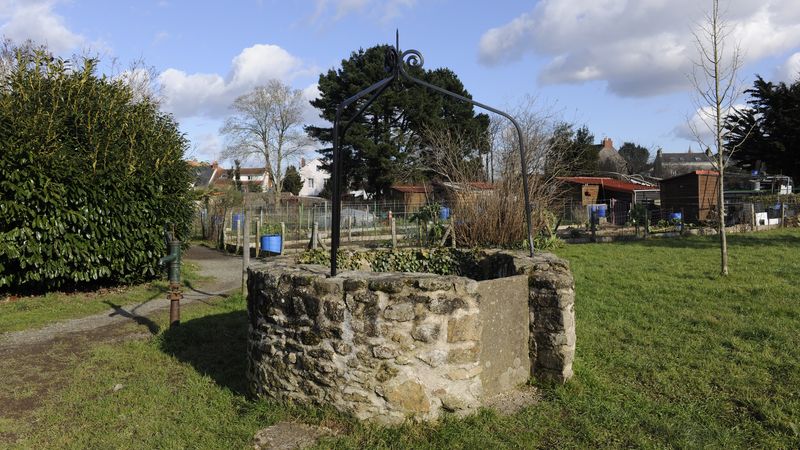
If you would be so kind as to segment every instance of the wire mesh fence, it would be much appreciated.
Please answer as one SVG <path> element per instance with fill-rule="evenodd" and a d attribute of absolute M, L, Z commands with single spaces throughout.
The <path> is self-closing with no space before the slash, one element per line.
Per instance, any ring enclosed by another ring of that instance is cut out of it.
<path fill-rule="evenodd" d="M 261 252 L 261 236 L 280 235 L 284 252 L 299 252 L 312 247 L 328 248 L 330 244 L 332 215 L 331 204 L 325 200 L 311 203 L 291 203 L 278 205 L 256 202 L 244 208 L 240 206 L 227 208 L 201 207 L 195 224 L 195 235 L 217 242 L 219 246 L 241 249 L 245 240 L 243 233 L 245 216 L 250 222 L 250 246 Z M 446 225 L 450 219 L 449 208 L 443 207 L 435 217 L 425 221 L 415 215 L 426 203 L 407 203 L 400 201 L 384 201 L 380 202 L 348 202 L 342 204 L 340 234 L 341 245 L 399 247 L 418 246 L 430 244 L 432 226 Z M 316 243 L 312 240 L 316 228 L 317 238 Z"/>
<path fill-rule="evenodd" d="M 673 199 L 670 206 L 663 206 L 657 202 L 652 201 L 635 204 L 624 201 L 612 199 L 590 205 L 586 205 L 567 199 L 554 207 L 558 222 L 558 235 L 568 241 L 572 240 L 576 241 L 593 237 L 642 237 L 646 235 L 699 234 L 711 234 L 718 228 L 719 218 L 716 201 L 710 202 L 695 198 Z M 725 201 L 725 228 L 732 232 L 755 231 L 781 227 L 797 227 L 800 220 L 800 201 L 793 197 L 788 197 L 783 200 L 777 199 L 747 200 L 735 199 Z M 595 218 L 594 228 L 592 224 L 592 214 Z"/>
<path fill-rule="evenodd" d="M 556 222 L 552 225 L 557 236 L 568 242 L 641 238 L 648 236 L 668 236 L 684 234 L 712 234 L 717 227 L 718 215 L 715 203 L 703 202 L 694 197 L 677 201 L 678 207 L 664 207 L 654 200 L 632 204 L 623 200 L 609 199 L 589 206 L 567 198 L 551 207 Z M 283 253 L 299 253 L 308 248 L 330 248 L 332 210 L 330 202 L 320 200 L 306 203 L 295 202 L 278 205 L 253 200 L 247 207 L 247 216 L 242 206 L 223 207 L 210 204 L 200 208 L 195 223 L 195 235 L 211 240 L 231 251 L 240 251 L 244 244 L 243 227 L 245 216 L 250 222 L 250 247 L 259 252 L 265 250 L 262 237 L 279 235 Z M 342 246 L 393 247 L 415 247 L 442 243 L 442 230 L 448 227 L 454 219 L 450 208 L 443 206 L 432 215 L 424 216 L 418 214 L 426 203 L 395 201 L 343 202 L 341 212 L 340 242 Z M 795 196 L 782 200 L 766 199 L 758 201 L 735 199 L 725 202 L 725 226 L 731 232 L 754 231 L 782 227 L 800 227 L 800 202 Z M 592 227 L 592 214 L 596 220 Z"/>

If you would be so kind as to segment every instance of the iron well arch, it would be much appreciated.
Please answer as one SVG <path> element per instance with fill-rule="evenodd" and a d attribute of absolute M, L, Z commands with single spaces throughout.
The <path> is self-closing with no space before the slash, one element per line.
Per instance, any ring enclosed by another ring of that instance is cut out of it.
<path fill-rule="evenodd" d="M 399 31 L 396 31 L 396 46 L 387 52 L 387 69 L 390 75 L 346 99 L 338 105 L 335 116 L 333 131 L 332 192 L 331 257 L 331 276 L 335 276 L 337 271 L 337 255 L 340 243 L 341 199 L 341 178 L 342 174 L 340 148 L 344 135 L 349 127 L 387 88 L 392 82 L 400 77 L 442 94 L 481 108 L 507 118 L 514 126 L 516 130 L 519 144 L 528 239 L 530 252 L 530 256 L 534 256 L 532 216 L 531 211 L 526 152 L 522 130 L 517 121 L 508 113 L 426 82 L 410 75 L 406 70 L 404 66 L 423 67 L 424 59 L 420 51 L 412 49 L 401 52 L 399 41 Z M 342 126 L 340 126 L 343 109 L 369 94 L 373 94 L 368 101 Z"/>

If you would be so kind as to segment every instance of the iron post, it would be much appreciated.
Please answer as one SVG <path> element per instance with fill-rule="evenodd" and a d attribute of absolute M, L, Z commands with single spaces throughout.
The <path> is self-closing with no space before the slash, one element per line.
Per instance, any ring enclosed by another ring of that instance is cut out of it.
<path fill-rule="evenodd" d="M 170 327 L 180 325 L 180 301 L 183 297 L 181 289 L 180 280 L 181 250 L 181 241 L 174 239 L 170 239 L 169 244 L 170 254 L 161 258 L 159 261 L 160 265 L 168 264 L 169 291 L 167 297 L 170 302 Z"/>
<path fill-rule="evenodd" d="M 342 179 L 342 164 L 340 151 L 344 135 L 349 127 L 388 87 L 396 79 L 400 77 L 439 93 L 473 105 L 507 118 L 516 129 L 520 152 L 523 192 L 530 256 L 534 256 L 533 227 L 529 188 L 529 175 L 527 165 L 527 154 L 522 129 L 514 118 L 508 113 L 416 78 L 406 72 L 405 66 L 421 68 L 425 62 L 421 52 L 413 49 L 402 51 L 399 44 L 399 31 L 396 31 L 396 45 L 387 52 L 387 70 L 390 75 L 346 99 L 338 105 L 333 126 L 332 197 L 331 252 L 331 277 L 337 274 L 337 254 L 340 242 L 341 185 Z M 374 92 L 371 98 L 357 110 L 353 116 L 341 127 L 340 123 L 344 109 L 364 97 Z"/>

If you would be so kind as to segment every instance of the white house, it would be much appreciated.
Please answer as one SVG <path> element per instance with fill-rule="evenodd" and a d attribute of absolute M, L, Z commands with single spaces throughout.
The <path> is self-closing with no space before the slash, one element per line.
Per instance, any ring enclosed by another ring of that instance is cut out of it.
<path fill-rule="evenodd" d="M 301 158 L 300 167 L 298 171 L 303 182 L 303 186 L 299 193 L 299 196 L 316 196 L 322 191 L 325 181 L 331 176 L 328 172 L 321 168 L 322 162 L 320 159 L 316 158 L 306 163 L 305 159 Z"/>
<path fill-rule="evenodd" d="M 254 168 L 246 167 L 240 167 L 240 180 L 242 184 L 251 186 L 256 184 L 260 185 L 262 191 L 265 191 L 272 186 L 268 173 L 265 167 Z M 222 168 L 215 160 L 211 166 L 212 171 L 208 181 L 208 186 L 214 186 L 220 188 L 224 188 L 232 184 L 234 180 L 232 177 L 233 168 L 229 169 Z"/>

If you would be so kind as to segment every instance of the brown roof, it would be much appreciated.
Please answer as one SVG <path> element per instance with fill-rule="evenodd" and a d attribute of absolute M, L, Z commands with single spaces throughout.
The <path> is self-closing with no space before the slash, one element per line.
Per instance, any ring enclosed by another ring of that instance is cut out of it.
<path fill-rule="evenodd" d="M 696 170 L 691 172 L 679 175 L 661 180 L 662 182 L 665 181 L 674 179 L 691 175 L 702 175 L 719 176 L 719 172 L 718 171 L 710 170 Z"/>
<path fill-rule="evenodd" d="M 623 192 L 648 191 L 656 191 L 660 189 L 657 187 L 639 184 L 622 181 L 606 177 L 558 177 L 559 180 L 575 184 L 582 184 L 599 185 L 608 190 Z"/>
<path fill-rule="evenodd" d="M 424 193 L 429 192 L 424 185 L 401 185 L 395 184 L 397 185 L 390 185 L 390 189 L 400 192 L 405 193 Z"/>
<path fill-rule="evenodd" d="M 265 173 L 266 172 L 266 168 L 240 168 L 240 172 L 239 170 L 240 175 L 261 175 Z"/>

